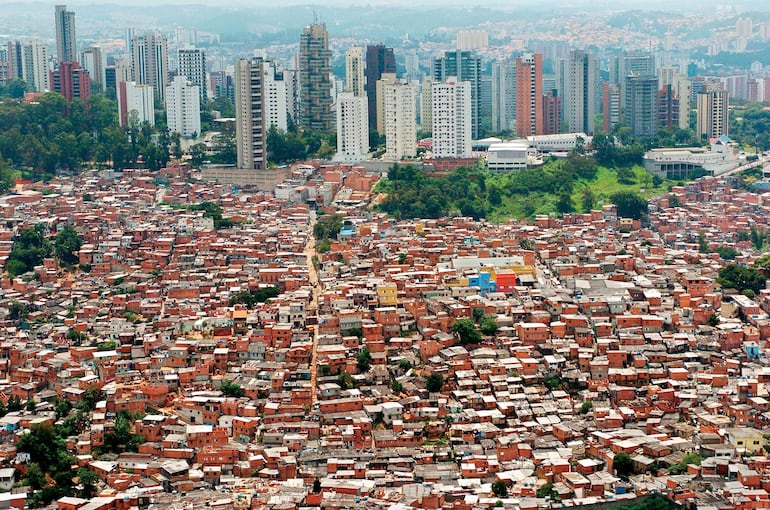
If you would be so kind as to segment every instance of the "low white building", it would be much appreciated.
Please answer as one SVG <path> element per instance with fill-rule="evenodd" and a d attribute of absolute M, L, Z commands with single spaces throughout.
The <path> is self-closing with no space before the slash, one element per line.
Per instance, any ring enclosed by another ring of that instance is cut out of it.
<path fill-rule="evenodd" d="M 579 139 L 582 139 L 585 146 L 590 146 L 593 137 L 583 133 L 562 133 L 560 134 L 540 135 L 528 136 L 527 139 L 529 146 L 542 153 L 557 152 L 568 152 L 576 148 Z"/>
<path fill-rule="evenodd" d="M 702 168 L 712 175 L 717 176 L 736 168 L 740 166 L 739 149 L 726 135 L 721 137 L 712 139 L 709 147 L 675 148 L 667 148 L 653 149 L 645 153 L 643 159 L 645 169 L 652 174 L 671 179 L 685 179 L 692 170 Z"/>
<path fill-rule="evenodd" d="M 529 151 L 527 143 L 523 141 L 510 141 L 490 144 L 487 152 L 487 160 L 489 171 L 496 172 L 522 170 L 526 169 L 528 164 L 529 159 L 528 155 Z"/>

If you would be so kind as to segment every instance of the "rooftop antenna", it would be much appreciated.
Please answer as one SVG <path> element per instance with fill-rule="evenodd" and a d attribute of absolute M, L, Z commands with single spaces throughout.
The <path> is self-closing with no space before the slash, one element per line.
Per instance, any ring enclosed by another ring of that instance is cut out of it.
<path fill-rule="evenodd" d="M 313 13 L 314 24 L 318 24 L 318 14 L 316 10 L 314 8 Z"/>

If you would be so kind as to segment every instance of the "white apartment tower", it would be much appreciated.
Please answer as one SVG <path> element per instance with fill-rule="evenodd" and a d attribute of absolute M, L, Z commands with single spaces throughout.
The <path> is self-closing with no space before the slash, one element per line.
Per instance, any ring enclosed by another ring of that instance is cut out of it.
<path fill-rule="evenodd" d="M 345 55 L 346 70 L 345 77 L 345 90 L 353 93 L 357 97 L 364 96 L 365 92 L 364 65 L 364 51 L 363 47 L 356 46 L 349 48 Z"/>
<path fill-rule="evenodd" d="M 569 132 L 580 132 L 592 135 L 594 131 L 597 98 L 598 68 L 595 56 L 583 50 L 572 50 L 569 54 L 565 63 L 566 67 L 565 86 L 563 101 L 564 113 Z"/>
<path fill-rule="evenodd" d="M 169 132 L 178 133 L 184 138 L 194 138 L 201 133 L 200 112 L 200 96 L 199 87 L 190 83 L 185 76 L 176 76 L 166 90 L 166 102 L 167 124 Z"/>
<path fill-rule="evenodd" d="M 377 132 L 381 135 L 385 135 L 384 104 L 384 89 L 389 85 L 397 82 L 396 75 L 395 73 L 382 73 L 381 78 L 377 80 L 375 88 L 376 92 L 375 110 L 377 117 L 376 126 Z"/>
<path fill-rule="evenodd" d="M 36 92 L 42 92 L 50 90 L 50 78 L 48 60 L 48 48 L 44 43 L 38 40 L 32 41 L 17 41 L 9 42 L 7 54 L 9 63 L 8 76 L 23 80 L 31 91 Z"/>
<path fill-rule="evenodd" d="M 386 150 L 385 154 L 388 159 L 412 158 L 416 156 L 416 92 L 415 87 L 409 84 L 396 82 L 385 85 L 383 89 L 384 95 L 384 109 L 386 144 Z"/>
<path fill-rule="evenodd" d="M 509 131 L 515 132 L 516 126 L 516 67 L 514 62 L 495 62 L 492 67 L 492 130 L 496 132 Z"/>
<path fill-rule="evenodd" d="M 178 49 L 178 74 L 185 77 L 190 84 L 199 87 L 200 102 L 205 103 L 208 98 L 208 91 L 206 75 L 206 57 L 204 49 Z"/>
<path fill-rule="evenodd" d="M 284 71 L 280 70 L 274 61 L 266 60 L 262 62 L 263 74 L 264 103 L 265 115 L 265 124 L 268 129 L 273 126 L 283 131 L 288 130 L 288 99 L 287 84 L 285 79 L 286 75 Z"/>
<path fill-rule="evenodd" d="M 68 11 L 66 5 L 55 5 L 55 12 L 56 43 L 57 47 L 57 63 L 77 61 L 75 18 L 75 13 L 72 11 Z"/>
<path fill-rule="evenodd" d="M 336 105 L 337 139 L 337 153 L 334 160 L 350 163 L 355 163 L 364 159 L 369 151 L 368 104 L 366 96 L 356 96 L 351 92 L 343 92 L 338 95 Z"/>
<path fill-rule="evenodd" d="M 466 158 L 471 156 L 472 142 L 471 117 L 471 82 L 457 82 L 454 77 L 450 77 L 444 82 L 433 82 L 432 89 L 433 147 L 433 155 L 437 158 Z"/>
<path fill-rule="evenodd" d="M 262 60 L 238 59 L 235 64 L 234 80 L 235 84 L 236 139 L 237 153 L 237 164 L 239 169 L 263 171 L 267 168 L 266 145 L 266 133 L 264 109 L 263 64 Z"/>
<path fill-rule="evenodd" d="M 154 109 L 154 95 L 152 86 L 123 81 L 118 84 L 117 96 L 118 100 L 119 119 L 122 126 L 127 126 L 132 118 L 139 124 L 147 123 L 151 126 L 155 124 Z"/>

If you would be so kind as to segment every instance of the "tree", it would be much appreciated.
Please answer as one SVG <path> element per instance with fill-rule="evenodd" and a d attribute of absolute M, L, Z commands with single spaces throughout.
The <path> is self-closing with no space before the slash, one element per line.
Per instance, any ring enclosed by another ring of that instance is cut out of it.
<path fill-rule="evenodd" d="M 477 329 L 475 324 L 472 319 L 458 319 L 453 325 L 452 329 L 453 333 L 459 337 L 461 344 L 465 345 L 470 344 L 477 344 L 481 342 L 482 338 L 481 332 Z"/>
<path fill-rule="evenodd" d="M 426 379 L 425 386 L 428 391 L 432 393 L 438 392 L 442 389 L 444 382 L 442 375 L 433 371 Z"/>
<path fill-rule="evenodd" d="M 544 385 L 550 390 L 554 390 L 558 389 L 562 387 L 563 382 L 560 376 L 555 374 L 551 374 L 544 378 Z"/>
<path fill-rule="evenodd" d="M 687 466 L 691 464 L 700 465 L 703 459 L 699 454 L 693 453 L 685 454 L 680 462 L 669 467 L 669 473 L 675 475 L 683 473 L 687 471 Z"/>
<path fill-rule="evenodd" d="M 408 359 L 404 358 L 400 360 L 398 365 L 400 369 L 404 371 L 408 371 L 412 366 L 412 364 Z"/>
<path fill-rule="evenodd" d="M 337 377 L 337 383 L 342 390 L 349 389 L 355 387 L 355 382 L 352 377 L 348 372 L 344 372 Z"/>
<path fill-rule="evenodd" d="M 38 463 L 33 462 L 28 465 L 27 470 L 24 481 L 28 485 L 34 490 L 40 490 L 46 484 L 45 478 L 45 474 Z"/>
<path fill-rule="evenodd" d="M 648 208 L 647 200 L 637 193 L 626 191 L 621 191 L 615 193 L 610 196 L 610 201 L 617 206 L 617 213 L 619 217 L 636 219 L 640 219 L 647 214 Z"/>
<path fill-rule="evenodd" d="M 13 173 L 10 167 L 6 164 L 4 160 L 0 156 L 0 192 L 4 192 L 10 189 L 14 186 Z"/>
<path fill-rule="evenodd" d="M 725 288 L 734 288 L 741 292 L 747 289 L 752 290 L 755 294 L 765 287 L 766 278 L 761 272 L 754 268 L 743 267 L 736 264 L 728 264 L 720 269 L 716 281 Z"/>
<path fill-rule="evenodd" d="M 703 253 L 706 254 L 711 252 L 708 241 L 705 236 L 706 235 L 702 232 L 698 232 L 698 239 L 699 253 Z"/>
<path fill-rule="evenodd" d="M 628 454 L 624 452 L 620 452 L 615 455 L 613 459 L 613 467 L 616 473 L 619 477 L 623 479 L 627 479 L 629 475 L 633 472 L 633 462 L 631 458 Z"/>
<path fill-rule="evenodd" d="M 28 308 L 26 304 L 15 300 L 10 302 L 8 309 L 8 318 L 13 321 L 18 322 L 24 321 L 26 319 L 28 312 Z"/>
<path fill-rule="evenodd" d="M 97 474 L 85 467 L 81 467 L 78 471 L 77 474 L 81 488 L 81 498 L 89 498 L 93 497 L 96 491 L 96 485 L 99 479 Z"/>
<path fill-rule="evenodd" d="M 16 395 L 12 395 L 7 402 L 7 408 L 8 412 L 16 412 L 22 410 L 22 406 L 20 398 Z"/>
<path fill-rule="evenodd" d="M 399 393 L 403 390 L 403 386 L 402 383 L 397 380 L 394 380 L 391 385 L 391 390 L 395 393 Z"/>
<path fill-rule="evenodd" d="M 244 391 L 239 384 L 234 382 L 227 379 L 223 379 L 221 384 L 220 389 L 225 396 L 230 397 L 239 398 L 245 395 Z"/>
<path fill-rule="evenodd" d="M 507 497 L 508 493 L 508 488 L 504 481 L 498 479 L 492 483 L 492 491 L 496 497 Z"/>
<path fill-rule="evenodd" d="M 582 414 L 586 414 L 591 410 L 593 406 L 593 402 L 590 400 L 588 400 L 583 402 L 580 409 L 580 413 Z"/>
<path fill-rule="evenodd" d="M 336 239 L 343 225 L 343 215 L 337 214 L 331 215 L 324 215 L 319 218 L 313 227 L 314 236 L 317 240 L 332 239 Z"/>
<path fill-rule="evenodd" d="M 254 291 L 244 290 L 238 292 L 229 298 L 229 306 L 233 306 L 236 304 L 244 304 L 247 308 L 252 309 L 256 304 L 265 302 L 272 298 L 276 297 L 280 294 L 280 290 L 276 287 L 271 286 L 260 288 Z"/>
<path fill-rule="evenodd" d="M 104 435 L 104 444 L 100 451 L 105 452 L 120 453 L 128 451 L 132 452 L 136 452 L 140 444 L 144 442 L 144 438 L 139 435 L 131 433 L 133 423 L 137 417 L 126 411 L 120 411 L 116 416 L 113 430 Z"/>
<path fill-rule="evenodd" d="M 370 369 L 372 358 L 371 354 L 368 348 L 364 346 L 359 352 L 356 356 L 356 361 L 358 370 L 362 373 L 366 373 Z"/>
<path fill-rule="evenodd" d="M 635 180 L 635 176 L 633 170 L 628 167 L 618 167 L 616 170 L 618 182 L 621 184 L 625 184 L 627 185 L 634 184 Z"/>
<path fill-rule="evenodd" d="M 717 313 L 713 313 L 709 318 L 707 324 L 712 327 L 717 327 L 720 323 L 720 319 L 718 314 Z"/>
<path fill-rule="evenodd" d="M 559 199 L 557 205 L 557 210 L 563 214 L 570 213 L 574 211 L 574 207 L 571 194 L 565 191 L 559 195 Z"/>
<path fill-rule="evenodd" d="M 313 493 L 317 493 L 321 492 L 321 483 L 319 479 L 317 478 L 315 478 L 313 482 L 312 491 Z"/>
<path fill-rule="evenodd" d="M 536 492 L 536 496 L 539 498 L 544 498 L 548 497 L 553 501 L 559 501 L 560 497 L 559 493 L 555 490 L 553 482 L 547 482 L 539 488 Z"/>
<path fill-rule="evenodd" d="M 491 336 L 495 335 L 498 329 L 497 321 L 493 317 L 490 317 L 482 319 L 480 326 L 481 331 L 484 335 Z"/>
<path fill-rule="evenodd" d="M 62 263 L 70 266 L 76 264 L 79 260 L 78 253 L 84 241 L 71 224 L 66 224 L 62 230 L 57 233 L 54 243 L 54 252 L 57 259 Z"/>
<path fill-rule="evenodd" d="M 25 404 L 25 410 L 28 412 L 34 412 L 36 408 L 36 404 L 34 400 L 32 399 L 28 399 Z"/>
<path fill-rule="evenodd" d="M 41 265 L 44 258 L 48 257 L 51 253 L 52 249 L 48 240 L 45 235 L 45 228 L 43 224 L 40 224 L 21 231 L 16 238 L 13 245 L 6 264 L 6 271 L 12 276 L 17 276 L 31 270 L 36 266 Z"/>
<path fill-rule="evenodd" d="M 584 186 L 580 191 L 580 196 L 581 204 L 583 212 L 590 212 L 595 202 L 595 196 L 593 192 L 590 187 Z"/>

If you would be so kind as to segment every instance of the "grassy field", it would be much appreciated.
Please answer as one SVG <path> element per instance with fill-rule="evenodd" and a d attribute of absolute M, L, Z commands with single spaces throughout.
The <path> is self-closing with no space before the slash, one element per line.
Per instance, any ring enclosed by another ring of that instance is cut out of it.
<path fill-rule="evenodd" d="M 594 208 L 598 208 L 609 202 L 609 196 L 619 191 L 630 191 L 638 193 L 648 198 L 666 193 L 676 181 L 665 180 L 657 182 L 656 186 L 652 175 L 640 166 L 635 166 L 631 169 L 632 177 L 627 183 L 619 183 L 617 170 L 599 166 L 595 178 L 590 180 L 580 179 L 575 181 L 571 195 L 574 212 L 585 212 L 582 205 L 582 199 L 583 189 L 587 187 L 594 195 Z M 497 207 L 489 214 L 488 219 L 494 222 L 504 222 L 512 218 L 520 219 L 540 214 L 548 214 L 558 211 L 559 195 L 551 193 L 540 193 L 520 194 L 515 192 L 510 196 L 504 197 L 501 205 Z M 493 175 L 489 181 L 494 182 L 502 177 Z"/>

